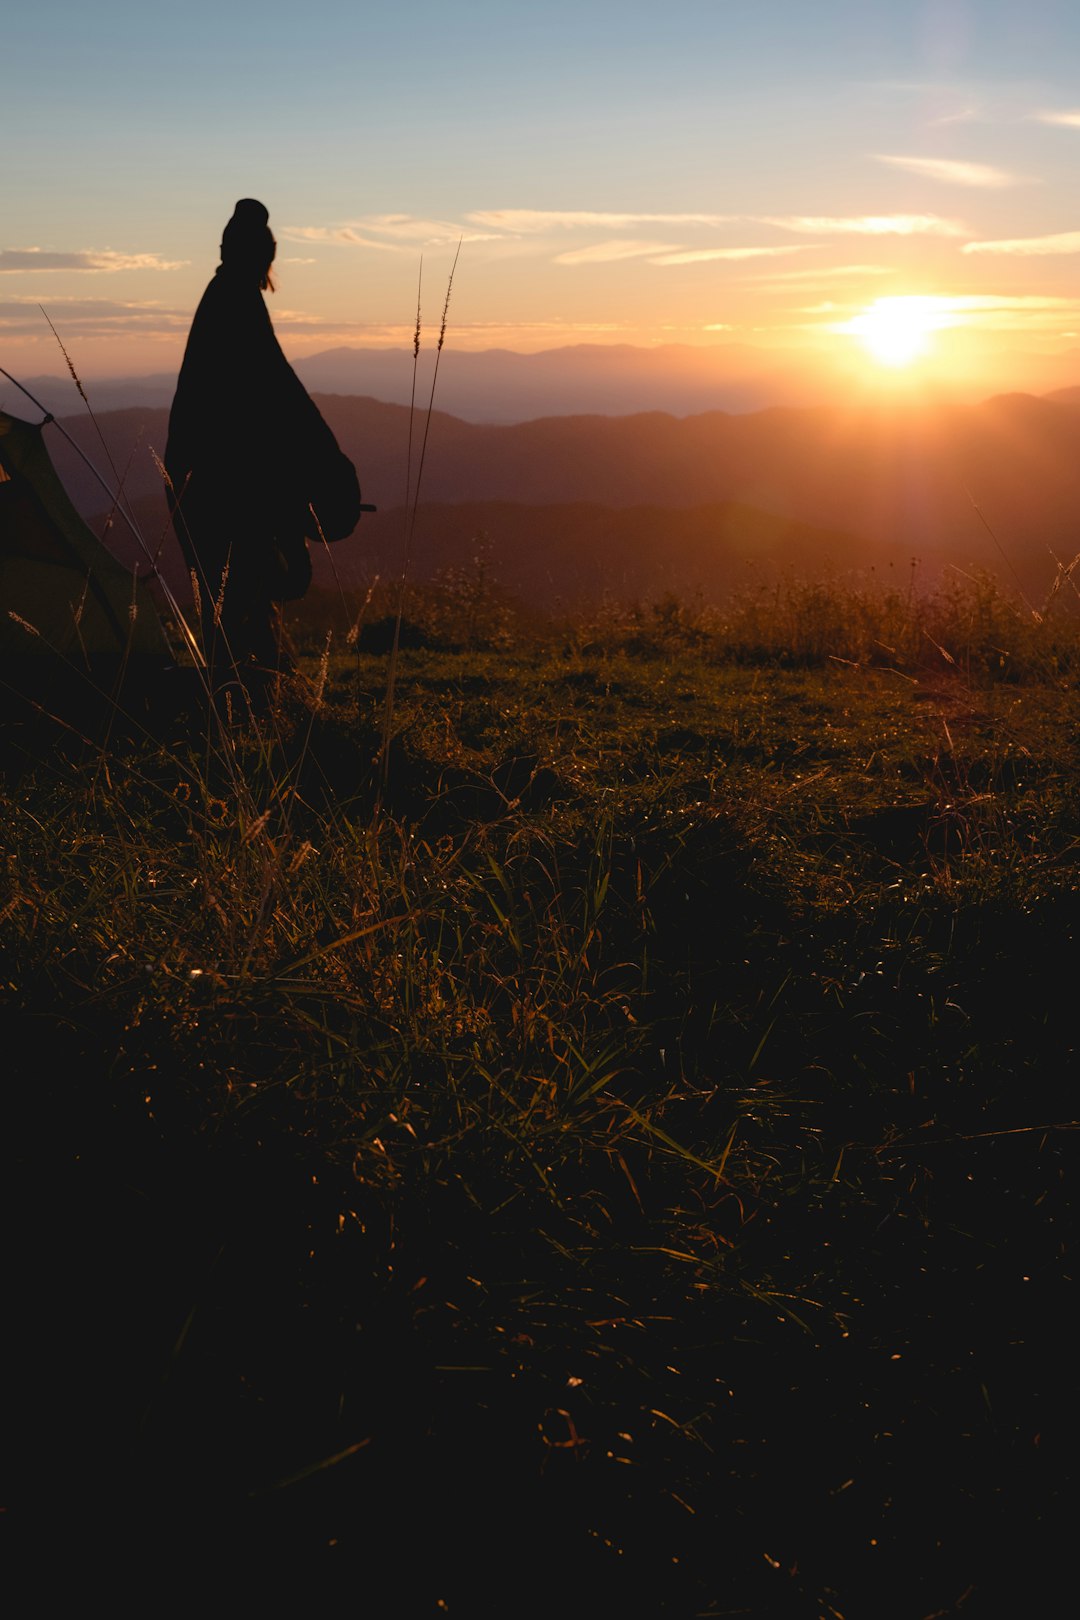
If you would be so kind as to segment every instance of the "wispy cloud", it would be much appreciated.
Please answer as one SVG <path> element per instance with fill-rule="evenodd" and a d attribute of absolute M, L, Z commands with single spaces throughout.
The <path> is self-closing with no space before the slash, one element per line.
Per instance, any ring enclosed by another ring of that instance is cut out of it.
<path fill-rule="evenodd" d="M 1045 256 L 1080 253 L 1080 230 L 1038 237 L 967 242 L 961 250 L 966 254 L 989 254 L 1027 256 Z"/>
<path fill-rule="evenodd" d="M 388 214 L 368 217 L 355 223 L 361 228 L 398 240 L 409 243 L 456 245 L 459 240 L 467 242 L 498 240 L 501 233 L 482 233 L 462 226 L 460 222 L 453 222 L 425 219 L 403 214 Z"/>
<path fill-rule="evenodd" d="M 955 295 L 945 300 L 952 314 L 953 324 L 1002 331 L 1034 331 L 1055 332 L 1075 322 L 1080 305 L 1076 299 L 1039 295 Z"/>
<path fill-rule="evenodd" d="M 578 265 L 600 263 L 610 263 L 671 253 L 678 245 L 653 241 L 614 239 L 578 249 L 570 250 L 556 255 L 553 262 L 562 265 Z M 654 257 L 652 262 L 664 262 Z"/>
<path fill-rule="evenodd" d="M 940 127 L 959 124 L 966 124 L 984 121 L 988 115 L 977 102 L 969 101 L 960 104 L 933 117 L 929 121 L 931 127 Z"/>
<path fill-rule="evenodd" d="M 1075 322 L 1080 305 L 1076 299 L 1045 295 L 958 294 L 954 295 L 911 295 L 876 299 L 868 306 L 847 305 L 848 318 L 841 322 L 826 323 L 827 330 L 858 335 L 884 318 L 915 319 L 922 330 L 928 331 L 962 327 L 1000 331 L 1056 332 Z M 823 316 L 838 313 L 837 305 L 826 302 L 799 311 L 804 315 Z"/>
<path fill-rule="evenodd" d="M 86 298 L 58 298 L 50 300 L 47 306 L 49 316 L 64 337 L 75 336 L 82 338 L 136 332 L 149 336 L 178 334 L 186 330 L 191 318 L 190 310 L 171 309 L 154 302 L 131 302 Z M 22 297 L 0 302 L 0 332 L 10 336 L 39 336 L 53 340 L 37 299 Z"/>
<path fill-rule="evenodd" d="M 966 234 L 960 225 L 936 215 L 788 216 L 733 215 L 696 213 L 617 213 L 570 210 L 485 210 L 470 212 L 465 216 L 469 221 L 516 233 L 539 234 L 556 230 L 592 229 L 621 230 L 637 225 L 648 224 L 680 229 L 692 227 L 717 229 L 738 225 L 765 225 L 784 230 L 812 234 L 930 234 L 959 235 Z"/>
<path fill-rule="evenodd" d="M 56 252 L 32 247 L 28 248 L 0 250 L 0 272 L 19 273 L 30 271 L 75 271 L 112 272 L 130 270 L 147 270 L 170 271 L 180 268 L 188 261 L 168 261 L 155 254 L 122 254 L 110 250 L 98 251 Z"/>
<path fill-rule="evenodd" d="M 394 244 L 371 238 L 351 225 L 336 226 L 284 226 L 278 228 L 278 235 L 282 240 L 299 243 L 321 243 L 367 247 L 387 251 L 394 251 Z"/>
<path fill-rule="evenodd" d="M 696 249 L 641 239 L 613 239 L 584 247 L 565 251 L 554 256 L 553 262 L 562 265 L 576 265 L 617 262 L 643 258 L 655 266 L 677 266 L 716 261 L 736 262 L 786 256 L 809 250 L 810 244 L 715 247 Z"/>
<path fill-rule="evenodd" d="M 932 79 L 924 81 L 878 81 L 867 88 L 878 95 L 902 95 L 917 101 L 919 122 L 930 128 L 976 124 L 991 125 L 1014 124 L 1030 116 L 1030 90 L 1024 82 L 1011 80 L 970 82 L 945 79 Z"/>
<path fill-rule="evenodd" d="M 369 216 L 353 222 L 358 228 L 365 229 L 396 240 L 403 240 L 412 243 L 432 238 L 437 238 L 456 241 L 461 233 L 459 224 L 443 221 L 426 219 L 400 213 Z"/>
<path fill-rule="evenodd" d="M 784 216 L 763 218 L 760 222 L 772 225 L 780 229 L 806 234 L 822 235 L 908 236 L 924 234 L 955 237 L 968 234 L 960 224 L 932 214 L 903 214 L 898 215 L 822 216 Z"/>
<path fill-rule="evenodd" d="M 772 244 L 693 245 L 693 234 L 726 230 L 733 226 L 766 228 L 804 235 L 905 236 L 923 234 L 958 236 L 969 234 L 960 224 L 931 214 L 840 216 L 762 216 L 680 212 L 500 209 L 468 211 L 461 224 L 400 214 L 375 215 L 328 225 L 286 225 L 279 228 L 280 238 L 301 245 L 326 244 L 369 248 L 383 252 L 401 252 L 423 246 L 448 246 L 459 241 L 500 244 L 502 252 L 521 250 L 552 251 L 552 238 L 573 233 L 602 234 L 604 239 L 555 252 L 552 262 L 565 266 L 610 263 L 646 258 L 665 266 L 781 257 L 801 249 Z M 634 230 L 642 226 L 659 226 L 684 238 L 661 240 Z"/>
<path fill-rule="evenodd" d="M 1080 109 L 1065 109 L 1063 110 L 1040 110 L 1030 115 L 1032 120 L 1050 125 L 1069 128 L 1080 128 Z"/>
<path fill-rule="evenodd" d="M 980 294 L 976 295 L 952 295 L 948 301 L 953 308 L 964 310 L 983 310 L 987 309 L 1008 310 L 1033 310 L 1056 309 L 1076 306 L 1076 299 L 1053 295 L 1005 295 Z"/>
<path fill-rule="evenodd" d="M 1024 183 L 1024 178 L 991 166 L 974 162 L 913 156 L 878 154 L 875 161 L 939 182 L 969 187 L 989 189 L 1005 188 Z"/>
<path fill-rule="evenodd" d="M 465 217 L 472 223 L 512 233 L 536 234 L 561 229 L 595 228 L 609 230 L 622 230 L 644 224 L 656 224 L 672 227 L 699 226 L 714 228 L 738 222 L 739 216 L 691 213 L 622 213 L 573 210 L 542 210 L 515 209 L 470 211 Z"/>
<path fill-rule="evenodd" d="M 454 324 L 455 350 L 505 346 L 512 343 L 524 343 L 526 348 L 546 348 L 554 345 L 626 334 L 629 341 L 635 329 L 619 321 L 463 321 Z M 415 323 L 358 321 L 318 317 L 300 312 L 282 312 L 274 310 L 274 326 L 286 340 L 319 341 L 322 345 L 331 340 L 376 347 L 398 346 L 411 352 Z"/>
<path fill-rule="evenodd" d="M 787 244 L 785 245 L 689 249 L 665 253 L 649 261 L 656 265 L 670 266 L 713 261 L 739 261 L 786 256 L 808 250 L 809 244 Z"/>
<path fill-rule="evenodd" d="M 823 267 L 819 265 L 796 270 L 770 271 L 757 279 L 763 284 L 786 284 L 804 282 L 824 281 L 830 284 L 838 278 L 873 277 L 894 274 L 892 267 L 879 264 L 851 264 L 847 265 Z"/>
<path fill-rule="evenodd" d="M 286 225 L 280 228 L 278 234 L 284 240 L 300 243 L 321 243 L 362 247 L 392 252 L 431 246 L 454 246 L 460 241 L 469 242 L 499 240 L 498 233 L 482 233 L 456 223 L 424 219 L 406 215 L 379 215 L 327 226 Z"/>

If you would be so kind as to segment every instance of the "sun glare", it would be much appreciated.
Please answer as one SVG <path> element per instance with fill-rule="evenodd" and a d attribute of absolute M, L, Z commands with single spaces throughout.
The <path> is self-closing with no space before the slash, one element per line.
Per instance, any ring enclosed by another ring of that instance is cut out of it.
<path fill-rule="evenodd" d="M 848 323 L 845 330 L 858 337 L 869 354 L 881 364 L 895 368 L 907 367 L 926 355 L 930 348 L 933 333 L 950 324 L 947 301 L 943 298 L 921 295 L 880 297 Z"/>

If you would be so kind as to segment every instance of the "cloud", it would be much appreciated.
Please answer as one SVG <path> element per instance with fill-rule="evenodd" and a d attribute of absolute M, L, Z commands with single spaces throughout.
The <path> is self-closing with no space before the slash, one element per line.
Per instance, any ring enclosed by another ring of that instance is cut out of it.
<path fill-rule="evenodd" d="M 83 297 L 59 297 L 50 300 L 47 306 L 48 313 L 57 319 L 88 316 L 95 317 L 144 316 L 148 318 L 167 316 L 190 320 L 191 311 L 171 308 L 154 301 L 115 300 Z M 30 296 L 17 296 L 0 303 L 0 314 L 34 311 L 41 320 L 43 306 L 37 298 Z"/>
<path fill-rule="evenodd" d="M 169 336 L 187 331 L 191 316 L 190 310 L 171 309 L 154 302 L 130 302 L 99 299 L 58 298 L 49 301 L 47 314 L 63 338 L 113 336 L 129 333 Z M 9 336 L 37 336 L 53 340 L 40 304 L 32 297 L 0 301 L 0 331 Z"/>
<path fill-rule="evenodd" d="M 286 241 L 300 243 L 324 243 L 368 247 L 385 251 L 394 251 L 393 244 L 368 238 L 351 225 L 329 227 L 319 226 L 286 226 L 277 228 L 279 238 Z"/>
<path fill-rule="evenodd" d="M 974 241 L 964 244 L 962 252 L 966 254 L 991 254 L 1025 256 L 1043 256 L 1080 253 L 1080 230 L 1039 237 L 985 241 Z"/>
<path fill-rule="evenodd" d="M 90 299 L 56 299 L 49 300 L 46 311 L 66 344 L 70 341 L 132 337 L 181 343 L 190 328 L 192 308 L 176 309 L 159 304 Z M 323 342 L 334 339 L 364 343 L 391 338 L 411 347 L 413 323 L 380 323 L 311 315 L 301 309 L 273 308 L 273 324 L 280 334 L 295 337 L 317 337 Z M 17 298 L 0 302 L 0 337 L 42 338 L 47 344 L 56 345 L 37 299 Z"/>
<path fill-rule="evenodd" d="M 464 228 L 460 223 L 416 218 L 409 215 L 396 214 L 371 216 L 355 223 L 361 228 L 412 244 L 418 243 L 456 245 L 459 240 L 465 242 L 501 240 L 501 233 L 482 233 Z"/>
<path fill-rule="evenodd" d="M 279 234 L 284 240 L 302 243 L 322 243 L 365 247 L 387 252 L 396 252 L 421 246 L 455 246 L 459 241 L 468 242 L 500 240 L 498 233 L 480 233 L 450 222 L 422 219 L 407 215 L 379 215 L 329 226 L 287 225 L 279 228 Z"/>
<path fill-rule="evenodd" d="M 653 264 L 667 266 L 712 261 L 738 261 L 783 256 L 806 251 L 808 246 L 802 243 L 776 246 L 757 246 L 693 249 L 666 253 L 649 261 Z"/>
<path fill-rule="evenodd" d="M 947 112 L 942 113 L 929 120 L 931 127 L 936 127 L 985 121 L 989 116 L 977 102 L 966 102 Z"/>
<path fill-rule="evenodd" d="M 611 240 L 555 255 L 553 263 L 564 265 L 577 265 L 595 263 L 610 263 L 674 252 L 678 245 L 653 241 Z"/>
<path fill-rule="evenodd" d="M 1059 127 L 1074 128 L 1080 128 L 1080 109 L 1054 111 L 1050 110 L 1039 111 L 1030 115 L 1032 120 Z"/>
<path fill-rule="evenodd" d="M 813 281 L 825 281 L 830 283 L 839 277 L 874 276 L 893 274 L 892 266 L 876 264 L 853 264 L 825 267 L 818 265 L 796 270 L 772 271 L 758 279 L 762 285 L 782 283 Z"/>
<path fill-rule="evenodd" d="M 966 235 L 962 226 L 933 214 L 841 217 L 787 216 L 781 218 L 701 213 L 624 212 L 579 210 L 496 209 L 467 211 L 462 224 L 398 214 L 375 215 L 331 225 L 286 225 L 279 228 L 280 237 L 293 243 L 358 246 L 384 252 L 400 252 L 420 246 L 454 246 L 460 241 L 498 243 L 506 251 L 526 251 L 525 242 L 532 237 L 537 252 L 549 247 L 540 239 L 570 232 L 602 233 L 606 239 L 556 253 L 553 263 L 569 266 L 648 258 L 664 266 L 780 257 L 801 250 L 792 246 L 766 245 L 692 247 L 684 241 L 666 241 L 635 233 L 634 227 L 657 226 L 683 234 L 703 230 L 713 232 L 736 225 L 777 229 L 792 233 L 824 235 Z"/>
<path fill-rule="evenodd" d="M 1033 295 L 1005 296 L 983 295 L 956 295 L 945 300 L 953 316 L 952 324 L 1001 331 L 1059 331 L 1063 323 L 1074 324 L 1080 306 L 1074 298 Z"/>
<path fill-rule="evenodd" d="M 870 81 L 865 87 L 874 95 L 903 95 L 917 100 L 919 121 L 930 128 L 958 124 L 1014 124 L 1019 118 L 1029 116 L 1030 94 L 1023 81 L 971 82 L 960 79 L 941 78 L 921 81 L 887 80 Z"/>
<path fill-rule="evenodd" d="M 181 268 L 188 261 L 168 261 L 155 254 L 120 254 L 110 250 L 102 251 L 54 252 L 32 248 L 0 250 L 0 272 L 13 273 L 31 271 L 95 271 L 152 270 L 167 271 Z"/>
<path fill-rule="evenodd" d="M 506 346 L 523 341 L 528 348 L 547 348 L 553 345 L 633 333 L 636 329 L 621 322 L 603 321 L 462 321 L 453 323 L 454 350 Z M 355 346 L 398 347 L 408 350 L 410 365 L 415 323 L 367 321 L 317 317 L 297 311 L 284 313 L 274 310 L 274 327 L 286 341 L 295 339 L 308 345 L 316 339 L 324 346 L 330 339 Z M 430 334 L 425 334 L 425 348 Z"/>
<path fill-rule="evenodd" d="M 469 212 L 466 217 L 470 222 L 513 233 L 535 234 L 558 229 L 598 228 L 608 230 L 621 230 L 643 224 L 658 224 L 671 227 L 700 226 L 714 228 L 738 222 L 739 216 L 689 213 L 622 213 L 569 210 L 481 210 Z"/>
<path fill-rule="evenodd" d="M 892 235 L 905 236 L 925 234 L 953 237 L 969 234 L 958 224 L 935 215 L 905 215 L 821 216 L 787 216 L 763 218 L 760 222 L 793 232 L 820 235 L 862 235 L 875 236 Z"/>
<path fill-rule="evenodd" d="M 1002 295 L 980 294 L 976 295 L 952 295 L 946 300 L 951 307 L 958 310 L 1041 310 L 1071 308 L 1076 306 L 1078 300 L 1054 295 Z"/>
<path fill-rule="evenodd" d="M 434 236 L 455 240 L 461 235 L 458 224 L 423 219 L 404 214 L 385 214 L 366 217 L 353 223 L 360 228 L 370 230 L 395 239 L 418 241 Z"/>
<path fill-rule="evenodd" d="M 853 312 L 847 320 L 827 324 L 826 329 L 842 333 L 858 333 L 866 331 L 870 323 L 894 311 L 900 319 L 911 313 L 925 331 L 958 328 L 1000 331 L 1034 331 L 1060 333 L 1063 323 L 1074 324 L 1080 305 L 1076 300 L 1057 296 L 972 294 L 968 295 L 909 295 L 877 299 L 867 306 L 847 306 Z M 829 302 L 800 311 L 807 315 L 825 315 L 836 312 L 836 306 Z"/>
<path fill-rule="evenodd" d="M 1024 183 L 1023 178 L 984 164 L 972 162 L 911 156 L 878 154 L 876 161 L 940 182 L 978 188 L 1002 188 Z"/>

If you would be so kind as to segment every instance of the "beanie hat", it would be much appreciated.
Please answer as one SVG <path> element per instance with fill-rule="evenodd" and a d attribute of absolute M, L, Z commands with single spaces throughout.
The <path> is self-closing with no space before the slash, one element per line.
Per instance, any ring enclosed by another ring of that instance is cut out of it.
<path fill-rule="evenodd" d="M 276 250 L 276 243 L 268 224 L 268 209 L 256 199 L 244 198 L 237 202 L 232 216 L 225 227 L 221 243 L 221 261 L 247 263 L 257 268 L 267 268 L 272 261 Z"/>

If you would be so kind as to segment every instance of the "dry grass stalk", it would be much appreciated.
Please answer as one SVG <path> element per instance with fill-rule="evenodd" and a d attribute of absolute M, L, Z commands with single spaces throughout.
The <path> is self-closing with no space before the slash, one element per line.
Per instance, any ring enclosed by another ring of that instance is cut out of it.
<path fill-rule="evenodd" d="M 421 332 L 420 284 L 418 288 L 417 316 L 414 337 L 412 394 L 410 408 L 406 477 L 406 529 L 404 554 L 393 639 L 389 662 L 384 720 L 380 752 L 380 793 L 386 782 L 389 764 L 389 744 L 393 713 L 396 672 L 400 648 L 400 638 L 414 530 L 441 355 L 445 340 L 452 287 L 461 246 L 460 238 L 449 275 L 436 350 L 436 355 L 415 484 L 410 496 L 411 469 L 416 378 Z"/>

